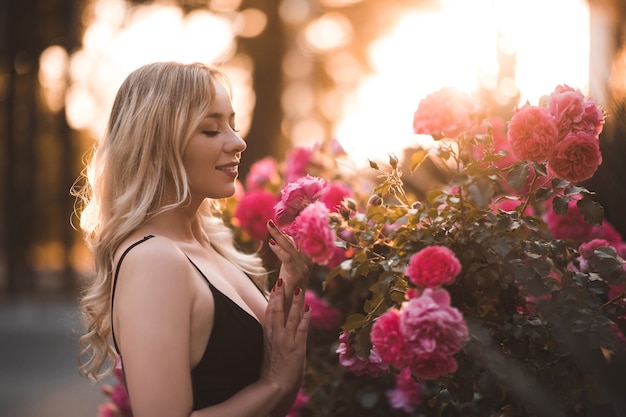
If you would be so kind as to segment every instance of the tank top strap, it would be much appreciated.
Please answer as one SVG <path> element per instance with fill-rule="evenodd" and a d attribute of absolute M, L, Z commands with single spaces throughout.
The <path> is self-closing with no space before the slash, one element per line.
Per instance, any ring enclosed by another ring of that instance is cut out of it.
<path fill-rule="evenodd" d="M 113 328 L 113 308 L 117 281 L 122 262 L 126 256 L 129 252 L 131 250 L 138 245 L 154 237 L 154 235 L 146 235 L 141 239 L 133 243 L 124 250 L 117 263 L 114 274 L 113 279 L 111 299 L 111 331 L 114 347 L 118 354 L 120 353 L 119 349 L 117 345 L 115 336 Z"/>

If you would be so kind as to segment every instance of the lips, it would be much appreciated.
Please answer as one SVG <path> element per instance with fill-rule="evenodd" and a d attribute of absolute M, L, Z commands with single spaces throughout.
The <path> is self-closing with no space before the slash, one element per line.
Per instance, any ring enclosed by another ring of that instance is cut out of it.
<path fill-rule="evenodd" d="M 239 163 L 237 162 L 234 162 L 222 165 L 216 167 L 217 170 L 222 171 L 226 173 L 233 174 L 237 174 L 238 172 L 238 167 Z"/>

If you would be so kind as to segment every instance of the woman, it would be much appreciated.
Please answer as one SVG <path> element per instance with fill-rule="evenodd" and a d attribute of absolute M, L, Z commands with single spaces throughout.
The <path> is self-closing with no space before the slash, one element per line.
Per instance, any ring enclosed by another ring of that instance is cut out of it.
<path fill-rule="evenodd" d="M 234 195 L 239 160 L 247 145 L 236 133 L 232 105 L 223 74 L 202 64 L 153 63 L 133 71 L 122 84 L 115 99 L 106 132 L 87 169 L 87 183 L 79 194 L 86 203 L 81 215 L 81 226 L 95 258 L 95 278 L 80 300 L 87 332 L 80 340 L 87 359 L 81 366 L 81 373 L 96 379 L 110 372 L 117 352 L 121 359 L 134 417 L 221 416 L 275 416 L 288 412 L 296 396 L 302 378 L 307 330 L 310 313 L 302 304 L 311 262 L 295 249 L 291 241 L 269 222 L 270 246 L 282 263 L 278 279 L 268 298 L 262 288 L 266 273 L 258 257 L 236 251 L 230 231 L 218 217 L 213 201 Z"/>

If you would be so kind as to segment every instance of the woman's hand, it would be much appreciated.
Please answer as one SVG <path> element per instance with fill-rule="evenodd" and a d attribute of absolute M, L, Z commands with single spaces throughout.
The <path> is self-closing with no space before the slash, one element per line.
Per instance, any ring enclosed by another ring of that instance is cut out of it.
<path fill-rule="evenodd" d="M 289 310 L 286 315 L 284 310 L 285 286 L 280 277 L 271 292 L 265 316 L 264 331 L 264 358 L 260 379 L 272 384 L 278 385 L 282 396 L 286 395 L 297 389 L 301 383 L 303 365 L 306 353 L 306 344 L 310 315 L 309 307 L 303 308 L 303 293 L 298 286 L 293 294 Z"/>
<path fill-rule="evenodd" d="M 268 229 L 270 233 L 270 247 L 281 263 L 281 267 L 279 272 L 279 276 L 283 281 L 286 286 L 285 293 L 289 302 L 291 291 L 298 287 L 306 289 L 308 284 L 308 280 L 310 276 L 313 263 L 311 259 L 297 249 L 292 238 L 280 231 L 271 219 L 268 223 Z M 288 302 L 285 306 L 285 310 L 288 310 Z"/>

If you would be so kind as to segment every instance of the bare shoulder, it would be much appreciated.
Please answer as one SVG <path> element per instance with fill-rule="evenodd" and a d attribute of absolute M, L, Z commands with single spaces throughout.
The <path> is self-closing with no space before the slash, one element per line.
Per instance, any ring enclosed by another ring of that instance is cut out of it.
<path fill-rule="evenodd" d="M 190 275 L 192 270 L 190 264 L 185 255 L 174 242 L 164 237 L 156 236 L 143 240 L 130 240 L 122 245 L 118 251 L 115 261 L 119 266 L 118 287 L 148 286 L 152 288 L 158 283 L 160 288 L 171 286 L 180 287 L 186 280 L 180 279 Z M 121 265 L 119 263 L 122 256 Z"/>

